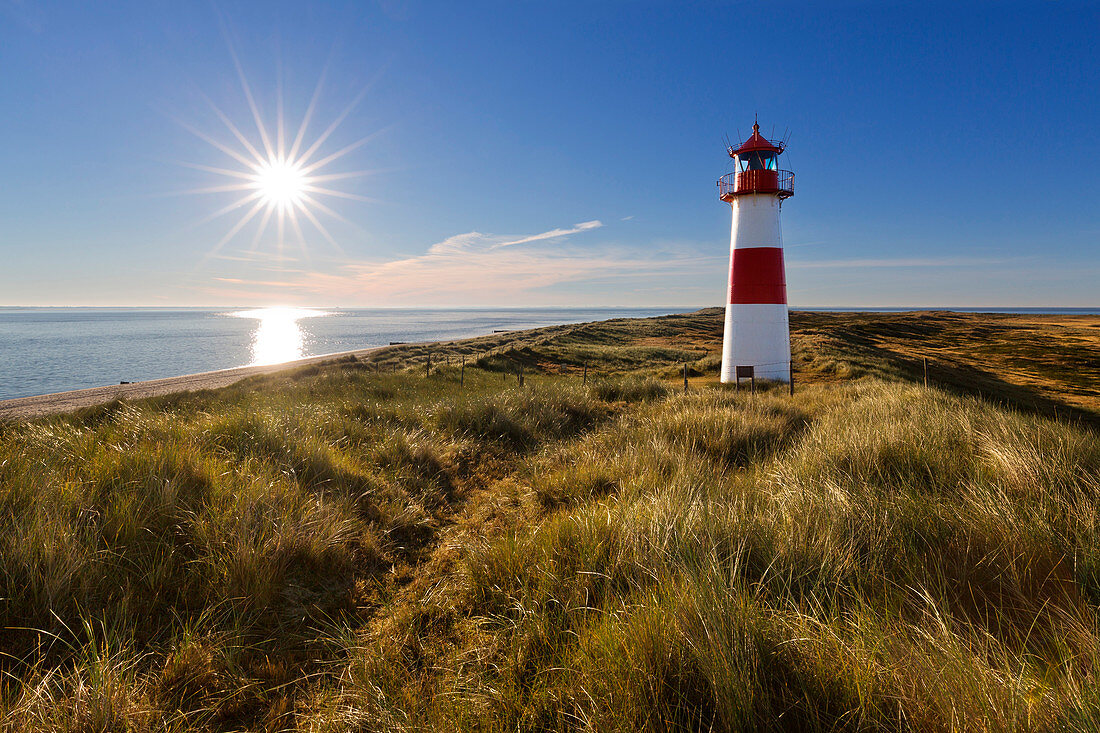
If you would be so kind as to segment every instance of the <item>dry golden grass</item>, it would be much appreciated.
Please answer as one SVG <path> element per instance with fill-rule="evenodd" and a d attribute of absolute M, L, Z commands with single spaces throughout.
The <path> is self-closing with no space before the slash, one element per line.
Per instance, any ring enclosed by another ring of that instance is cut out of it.
<path fill-rule="evenodd" d="M 1100 730 L 1100 519 L 1100 443 L 1091 428 L 1042 416 L 1043 404 L 998 402 L 1032 396 L 989 381 L 973 396 L 960 376 L 945 390 L 914 383 L 901 326 L 921 316 L 899 316 L 871 343 L 872 316 L 810 315 L 794 324 L 804 382 L 793 397 L 776 388 L 751 395 L 708 384 L 715 357 L 700 350 L 717 320 L 708 312 L 667 319 L 587 325 L 519 335 L 460 377 L 451 365 L 424 379 L 411 353 L 389 352 L 409 370 L 386 376 L 353 359 L 266 377 L 219 391 L 108 405 L 68 416 L 0 426 L 0 731 L 347 730 Z M 689 353 L 694 387 L 685 394 L 674 377 Z M 528 370 L 524 388 L 506 370 L 523 363 Z M 1051 387 L 1042 399 L 1067 399 L 1068 388 Z M 588 363 L 592 380 L 582 386 L 576 366 Z"/>

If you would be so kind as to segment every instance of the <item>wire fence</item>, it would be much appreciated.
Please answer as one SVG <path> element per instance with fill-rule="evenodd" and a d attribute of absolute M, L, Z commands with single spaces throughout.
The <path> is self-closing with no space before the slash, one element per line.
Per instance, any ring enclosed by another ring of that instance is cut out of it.
<path fill-rule="evenodd" d="M 597 363 L 581 358 L 565 358 L 563 354 L 546 354 L 545 347 L 552 345 L 556 333 L 552 335 L 478 349 L 462 343 L 411 344 L 395 342 L 359 357 L 344 357 L 380 374 L 421 373 L 425 379 L 441 375 L 454 375 L 461 386 L 465 386 L 467 367 L 499 374 L 504 382 L 512 381 L 523 387 L 531 373 L 577 377 L 585 385 L 590 379 L 613 376 L 617 370 L 597 367 Z M 719 353 L 690 345 L 679 350 L 684 353 L 698 354 L 695 359 L 642 361 L 638 366 L 665 370 L 674 369 L 682 375 L 683 389 L 688 391 L 691 377 L 724 376 Z M 750 373 L 744 375 L 754 393 L 757 373 L 762 370 L 767 373 L 760 378 L 774 377 L 775 367 L 782 367 L 782 373 L 777 381 L 787 381 L 792 395 L 794 388 L 794 361 L 787 361 L 735 366 L 735 371 L 751 367 Z M 740 388 L 740 379 L 734 379 L 735 388 Z M 715 360 L 719 364 L 706 364 L 708 358 Z M 411 349 L 414 353 L 400 353 Z"/>

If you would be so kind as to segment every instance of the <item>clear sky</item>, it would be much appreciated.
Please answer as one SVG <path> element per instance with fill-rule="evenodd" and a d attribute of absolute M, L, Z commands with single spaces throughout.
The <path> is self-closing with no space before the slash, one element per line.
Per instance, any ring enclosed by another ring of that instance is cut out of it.
<path fill-rule="evenodd" d="M 289 304 L 337 306 L 718 305 L 724 302 L 731 214 L 716 197 L 715 179 L 732 168 L 724 146 L 749 132 L 755 113 L 765 134 L 791 135 L 781 166 L 795 170 L 795 194 L 782 213 L 791 306 L 1100 306 L 1100 68 L 1096 50 L 1100 5 L 1059 1 L 985 2 L 509 2 L 56 2 L 0 0 L 0 305 L 222 305 Z M 260 210 L 231 237 L 236 224 L 263 198 L 230 207 L 253 190 L 188 191 L 250 184 L 247 151 L 218 112 L 265 156 L 234 55 L 274 148 L 281 89 L 288 149 L 317 92 L 298 154 L 339 121 L 311 155 L 325 179 L 307 207 L 325 232 L 300 213 L 301 233 Z"/>

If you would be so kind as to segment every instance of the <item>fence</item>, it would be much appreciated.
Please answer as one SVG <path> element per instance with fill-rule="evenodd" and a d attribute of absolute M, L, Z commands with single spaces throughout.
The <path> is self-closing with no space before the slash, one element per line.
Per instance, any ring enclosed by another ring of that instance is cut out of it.
<path fill-rule="evenodd" d="M 524 386 L 530 367 L 548 374 L 575 375 L 580 377 L 582 384 L 587 384 L 592 365 L 586 360 L 573 360 L 549 361 L 539 355 L 535 347 L 548 345 L 552 338 L 542 338 L 518 344 L 499 345 L 482 350 L 455 352 L 449 349 L 460 348 L 456 343 L 430 345 L 393 343 L 389 346 L 425 347 L 425 353 L 402 358 L 384 358 L 391 355 L 388 350 L 373 352 L 362 361 L 353 356 L 344 359 L 355 361 L 378 373 L 385 371 L 395 374 L 400 370 L 411 373 L 422 367 L 425 378 L 430 378 L 444 367 L 452 367 L 456 370 L 459 384 L 464 387 L 467 366 L 474 366 L 492 372 L 499 372 L 505 382 L 514 379 L 519 386 Z M 751 390 L 755 393 L 755 370 L 763 367 L 784 366 L 789 377 L 789 393 L 794 394 L 794 372 L 793 361 L 738 366 L 735 388 L 739 388 L 741 379 L 749 379 Z M 683 388 L 686 393 L 690 388 L 689 361 L 674 362 L 660 361 L 650 367 L 676 367 L 682 372 Z M 698 361 L 716 353 L 703 348 L 703 355 Z"/>
<path fill-rule="evenodd" d="M 726 174 L 718 180 L 719 195 L 723 200 L 745 193 L 777 193 L 782 199 L 794 195 L 793 185 L 794 172 L 787 170 L 752 170 Z"/>

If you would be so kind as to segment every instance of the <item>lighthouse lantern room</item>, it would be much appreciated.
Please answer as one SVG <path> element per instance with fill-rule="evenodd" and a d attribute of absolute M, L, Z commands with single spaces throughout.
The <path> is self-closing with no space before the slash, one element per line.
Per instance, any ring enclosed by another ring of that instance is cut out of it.
<path fill-rule="evenodd" d="M 721 382 L 735 381 L 738 367 L 751 367 L 756 378 L 786 382 L 790 380 L 791 357 L 785 276 L 780 224 L 781 201 L 793 195 L 793 173 L 778 168 L 778 158 L 784 151 L 784 142 L 767 140 L 759 133 L 759 125 L 754 123 L 752 136 L 737 147 L 729 147 L 728 152 L 734 161 L 734 171 L 718 179 L 719 197 L 730 205 L 732 212 L 730 271 L 728 285 L 721 371 Z"/>

